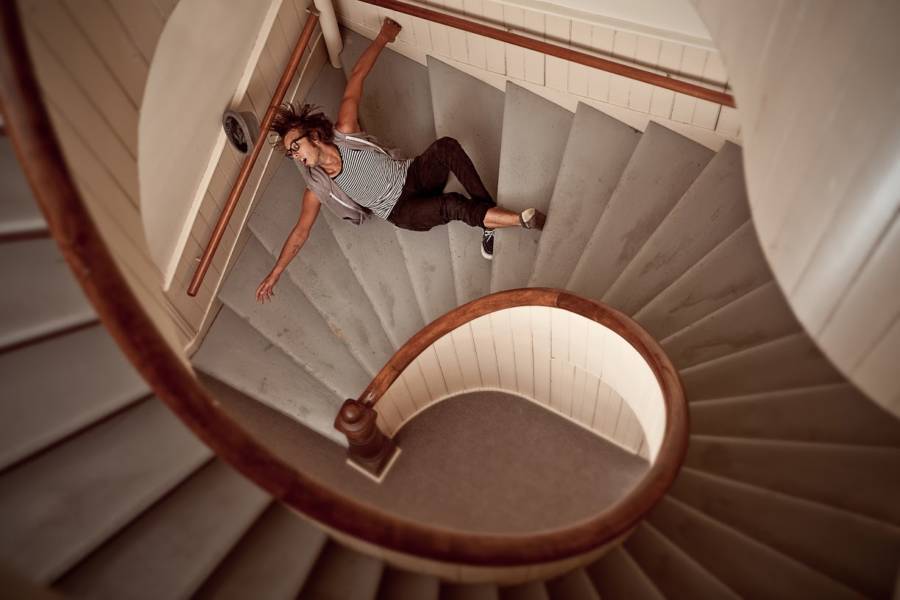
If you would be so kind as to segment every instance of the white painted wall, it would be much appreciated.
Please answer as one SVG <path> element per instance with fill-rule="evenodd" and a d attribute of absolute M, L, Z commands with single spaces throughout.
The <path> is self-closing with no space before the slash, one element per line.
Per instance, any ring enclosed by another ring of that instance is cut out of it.
<path fill-rule="evenodd" d="M 220 2 L 216 0 L 181 0 L 172 14 L 160 38 L 150 69 L 141 109 L 138 131 L 138 167 L 141 215 L 151 256 L 162 272 L 166 283 L 171 280 L 212 172 L 225 140 L 221 125 L 221 114 L 240 98 L 264 44 L 281 4 L 281 0 L 249 2 Z"/>

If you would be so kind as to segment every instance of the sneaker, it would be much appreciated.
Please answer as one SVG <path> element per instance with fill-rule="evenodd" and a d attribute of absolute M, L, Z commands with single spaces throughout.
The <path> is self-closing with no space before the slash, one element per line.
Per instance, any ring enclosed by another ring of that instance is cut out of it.
<path fill-rule="evenodd" d="M 481 244 L 481 253 L 484 258 L 488 260 L 492 260 L 494 243 L 494 229 L 484 229 Z"/>
<path fill-rule="evenodd" d="M 528 208 L 520 214 L 520 223 L 521 227 L 528 229 L 542 230 L 546 220 L 546 216 L 541 212 L 534 208 Z"/>

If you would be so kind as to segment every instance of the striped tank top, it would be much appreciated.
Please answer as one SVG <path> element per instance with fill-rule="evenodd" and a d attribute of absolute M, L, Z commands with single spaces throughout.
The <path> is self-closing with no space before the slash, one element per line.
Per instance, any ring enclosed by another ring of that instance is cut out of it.
<path fill-rule="evenodd" d="M 347 195 L 360 205 L 369 209 L 375 215 L 382 219 L 387 219 L 401 194 L 411 159 L 396 160 L 375 149 L 353 149 L 336 142 L 342 161 L 342 171 L 333 179 Z"/>

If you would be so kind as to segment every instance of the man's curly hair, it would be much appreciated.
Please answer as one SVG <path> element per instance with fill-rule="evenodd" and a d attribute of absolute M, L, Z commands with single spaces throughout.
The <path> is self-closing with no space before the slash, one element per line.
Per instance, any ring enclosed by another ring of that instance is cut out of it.
<path fill-rule="evenodd" d="M 284 103 L 279 107 L 268 130 L 276 134 L 278 138 L 271 140 L 272 146 L 278 146 L 290 130 L 299 129 L 302 136 L 309 136 L 321 142 L 330 143 L 334 140 L 334 127 L 332 123 L 325 115 L 318 106 L 307 104 L 297 107 L 289 103 Z"/>

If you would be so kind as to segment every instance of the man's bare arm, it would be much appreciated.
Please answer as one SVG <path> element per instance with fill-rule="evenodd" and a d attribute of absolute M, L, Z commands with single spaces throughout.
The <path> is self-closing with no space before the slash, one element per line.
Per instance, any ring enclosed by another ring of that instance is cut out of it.
<path fill-rule="evenodd" d="M 378 35 L 360 57 L 350 75 L 339 110 L 336 126 L 337 130 L 343 133 L 350 133 L 359 131 L 358 114 L 359 105 L 362 95 L 364 80 L 373 67 L 382 49 L 389 43 L 394 41 L 401 28 L 399 24 L 390 19 L 385 19 Z"/>
<path fill-rule="evenodd" d="M 270 299 L 274 292 L 274 287 L 283 272 L 308 239 L 309 233 L 318 215 L 321 206 L 319 200 L 313 192 L 307 189 L 303 196 L 301 212 L 298 222 L 287 237 L 276 263 L 272 270 L 258 287 L 256 291 L 257 301 L 263 303 Z"/>

